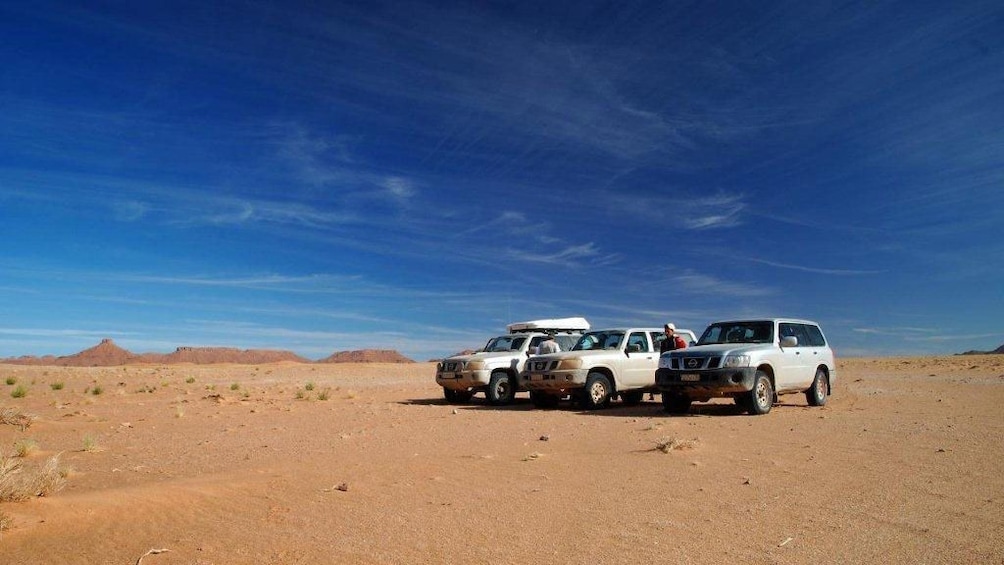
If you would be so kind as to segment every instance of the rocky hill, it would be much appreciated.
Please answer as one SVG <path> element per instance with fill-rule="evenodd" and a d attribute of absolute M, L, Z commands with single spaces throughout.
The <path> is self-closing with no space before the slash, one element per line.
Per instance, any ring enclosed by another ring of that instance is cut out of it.
<path fill-rule="evenodd" d="M 375 350 L 368 349 L 364 350 L 348 351 L 337 352 L 330 356 L 316 362 L 320 363 L 413 363 L 414 361 L 393 350 Z"/>
<path fill-rule="evenodd" d="M 971 350 L 960 354 L 962 355 L 973 355 L 996 354 L 1004 354 L 1004 344 L 995 349 L 991 351 L 983 351 Z"/>
<path fill-rule="evenodd" d="M 174 352 L 167 354 L 152 353 L 136 354 L 118 346 L 112 339 L 103 339 L 99 344 L 72 355 L 57 357 L 50 355 L 40 357 L 26 356 L 14 358 L 0 359 L 0 363 L 28 365 L 47 365 L 85 367 L 98 366 L 114 366 L 139 363 L 160 364 L 176 364 L 180 363 L 203 364 L 260 364 L 284 362 L 311 363 L 314 362 L 289 351 L 260 349 L 241 350 L 237 348 L 221 347 L 178 347 Z M 387 363 L 410 363 L 415 362 L 393 350 L 362 350 L 337 352 L 316 363 L 382 362 Z"/>

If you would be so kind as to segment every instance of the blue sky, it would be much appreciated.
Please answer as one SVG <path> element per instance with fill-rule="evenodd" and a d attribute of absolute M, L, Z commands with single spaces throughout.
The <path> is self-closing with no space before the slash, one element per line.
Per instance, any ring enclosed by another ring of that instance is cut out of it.
<path fill-rule="evenodd" d="M 289 349 L 314 360 L 345 349 L 390 348 L 421 361 L 478 345 L 513 320 L 582 315 L 598 326 L 675 324 L 699 331 L 713 319 L 776 315 L 817 319 L 840 356 L 950 353 L 1004 344 L 1004 5 L 997 1 L 925 2 L 395 2 L 142 2 L 0 3 L 0 356 L 73 353 L 109 337 L 134 352 L 166 352 L 183 345 Z"/>

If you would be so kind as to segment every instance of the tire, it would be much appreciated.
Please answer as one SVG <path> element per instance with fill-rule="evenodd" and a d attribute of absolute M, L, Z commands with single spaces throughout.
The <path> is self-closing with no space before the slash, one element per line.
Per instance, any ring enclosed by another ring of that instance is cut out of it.
<path fill-rule="evenodd" d="M 644 391 L 629 391 L 620 394 L 620 397 L 623 404 L 629 406 L 634 406 L 639 404 L 643 401 L 644 397 Z"/>
<path fill-rule="evenodd" d="M 810 406 L 825 406 L 829 392 L 828 379 L 826 373 L 821 369 L 817 369 L 812 385 L 805 393 L 807 401 Z"/>
<path fill-rule="evenodd" d="M 501 406 L 510 404 L 515 397 L 516 387 L 515 379 L 503 371 L 497 371 L 491 374 L 489 383 L 485 393 L 488 403 L 495 406 Z"/>
<path fill-rule="evenodd" d="M 609 379 L 604 375 L 600 373 L 590 373 L 587 377 L 584 389 L 581 394 L 581 402 L 584 409 L 591 410 L 605 407 L 609 405 L 611 397 L 612 389 Z"/>
<path fill-rule="evenodd" d="M 530 391 L 530 398 L 535 407 L 540 408 L 556 408 L 559 402 L 559 398 L 556 394 L 551 394 L 538 391 Z"/>
<path fill-rule="evenodd" d="M 692 403 L 691 399 L 685 396 L 674 395 L 667 393 L 662 393 L 662 402 L 664 410 L 665 411 L 672 414 L 682 414 L 688 412 Z"/>
<path fill-rule="evenodd" d="M 472 392 L 464 390 L 455 390 L 444 387 L 443 389 L 445 398 L 448 403 L 455 404 L 460 404 L 468 402 L 471 398 L 473 394 Z"/>
<path fill-rule="evenodd" d="M 772 407 L 774 399 L 774 390 L 770 379 L 766 373 L 758 370 L 754 381 L 754 385 L 752 389 L 748 394 L 746 402 L 747 411 L 752 415 L 763 415 L 769 413 Z"/>

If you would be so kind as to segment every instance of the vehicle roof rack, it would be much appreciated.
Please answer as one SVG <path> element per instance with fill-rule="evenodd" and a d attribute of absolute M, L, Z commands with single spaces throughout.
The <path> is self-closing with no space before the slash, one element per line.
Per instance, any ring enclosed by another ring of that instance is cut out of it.
<path fill-rule="evenodd" d="M 590 330 L 590 323 L 583 317 L 568 317 L 570 318 L 530 320 L 532 321 L 511 323 L 506 327 L 509 333 L 517 333 L 533 331 L 548 333 L 570 332 Z"/>

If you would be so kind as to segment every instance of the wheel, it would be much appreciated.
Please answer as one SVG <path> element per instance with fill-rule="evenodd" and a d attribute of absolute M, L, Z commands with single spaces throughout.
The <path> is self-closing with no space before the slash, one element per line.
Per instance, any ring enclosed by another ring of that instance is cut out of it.
<path fill-rule="evenodd" d="M 507 405 L 513 401 L 516 390 L 515 380 L 503 371 L 497 371 L 491 374 L 489 383 L 485 393 L 489 404 L 497 406 Z"/>
<path fill-rule="evenodd" d="M 557 406 L 559 402 L 559 398 L 557 395 L 538 391 L 531 391 L 530 396 L 531 400 L 535 407 L 540 408 L 553 408 Z"/>
<path fill-rule="evenodd" d="M 826 404 L 829 391 L 828 380 L 825 372 L 821 369 L 817 369 L 812 385 L 805 393 L 809 406 L 822 406 Z"/>
<path fill-rule="evenodd" d="M 583 408 L 588 409 L 595 409 L 604 407 L 609 404 L 611 396 L 611 386 L 607 377 L 600 373 L 590 373 L 587 377 L 581 399 Z"/>
<path fill-rule="evenodd" d="M 625 405 L 632 406 L 637 405 L 641 403 L 644 397 L 644 391 L 628 391 L 620 394 L 621 401 Z"/>
<path fill-rule="evenodd" d="M 445 398 L 448 403 L 455 404 L 465 403 L 465 402 L 469 401 L 472 396 L 472 392 L 465 390 L 457 390 L 444 387 L 443 389 Z"/>
<path fill-rule="evenodd" d="M 676 414 L 680 414 L 688 412 L 692 401 L 690 398 L 684 396 L 680 396 L 667 393 L 662 393 L 662 402 L 664 410 L 669 413 Z"/>
<path fill-rule="evenodd" d="M 774 392 L 772 384 L 767 374 L 758 370 L 754 381 L 754 385 L 747 398 L 747 410 L 752 415 L 761 415 L 769 413 L 772 407 L 774 398 Z"/>

